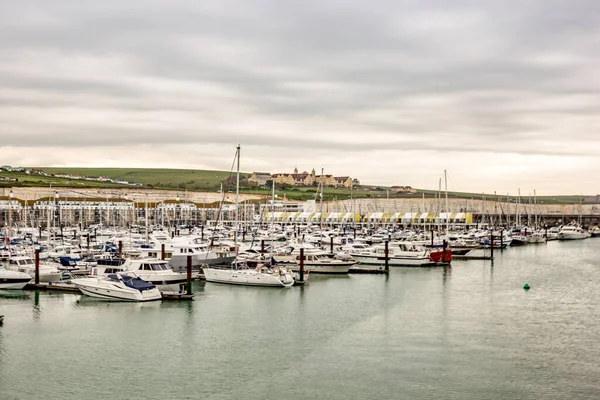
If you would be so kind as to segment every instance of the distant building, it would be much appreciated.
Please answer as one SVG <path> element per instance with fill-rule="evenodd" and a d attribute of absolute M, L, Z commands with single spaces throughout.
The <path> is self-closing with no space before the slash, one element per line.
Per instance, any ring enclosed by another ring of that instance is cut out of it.
<path fill-rule="evenodd" d="M 270 173 L 262 172 L 253 172 L 251 176 L 248 180 L 249 183 L 254 185 L 263 186 L 267 183 L 267 181 L 272 179 L 272 175 Z"/>
<path fill-rule="evenodd" d="M 340 177 L 335 177 L 332 175 L 316 175 L 314 168 L 311 173 L 305 172 L 299 173 L 296 167 L 293 173 L 281 173 L 273 174 L 271 177 L 276 184 L 286 184 L 290 186 L 311 186 L 315 184 L 323 184 L 323 186 L 351 188 L 353 185 L 358 184 L 358 180 L 346 176 Z"/>
<path fill-rule="evenodd" d="M 335 177 L 335 185 L 336 187 L 340 187 L 351 188 L 353 185 L 353 180 L 349 177 L 345 176 L 347 177 Z"/>

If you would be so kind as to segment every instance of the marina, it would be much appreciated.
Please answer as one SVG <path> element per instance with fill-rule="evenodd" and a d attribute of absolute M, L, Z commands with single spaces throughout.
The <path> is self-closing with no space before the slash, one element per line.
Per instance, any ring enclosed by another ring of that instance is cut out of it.
<path fill-rule="evenodd" d="M 552 241 L 543 246 L 524 246 L 495 252 L 493 261 L 453 261 L 451 267 L 391 268 L 388 275 L 311 276 L 307 286 L 273 289 L 193 282 L 194 302 L 113 303 L 94 300 L 77 294 L 29 291 L 1 291 L 0 314 L 7 316 L 0 331 L 0 385 L 6 398 L 43 398 L 58 392 L 65 399 L 128 399 L 136 396 L 96 383 L 107 381 L 135 382 L 145 387 L 147 399 L 180 398 L 191 392 L 204 398 L 294 399 L 325 397 L 333 399 L 362 398 L 396 398 L 399 391 L 403 398 L 493 399 L 590 398 L 600 390 L 597 345 L 600 279 L 597 273 L 597 256 L 600 242 L 592 239 L 577 241 Z M 166 386 L 161 377 L 166 370 L 177 370 Z M 261 365 L 262 374 L 246 374 L 253 365 Z M 302 348 L 301 356 L 289 357 L 289 349 Z M 68 341 L 68 351 L 50 343 Z M 229 385 L 231 376 L 238 376 L 239 385 Z M 37 377 L 33 385 L 22 369 Z M 148 347 L 153 346 L 152 363 L 148 362 Z M 528 292 L 522 288 L 525 282 L 532 286 Z"/>

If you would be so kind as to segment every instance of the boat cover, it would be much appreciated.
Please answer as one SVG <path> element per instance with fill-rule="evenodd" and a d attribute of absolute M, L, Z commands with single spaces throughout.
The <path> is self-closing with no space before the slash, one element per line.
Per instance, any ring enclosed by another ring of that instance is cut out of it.
<path fill-rule="evenodd" d="M 125 285 L 134 289 L 141 291 L 154 289 L 155 285 L 140 278 L 136 277 L 124 276 L 122 274 L 121 278 Z"/>

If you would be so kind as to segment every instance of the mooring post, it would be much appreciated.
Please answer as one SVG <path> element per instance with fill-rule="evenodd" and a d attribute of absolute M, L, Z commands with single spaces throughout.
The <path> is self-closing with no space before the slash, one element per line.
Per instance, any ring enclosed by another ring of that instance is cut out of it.
<path fill-rule="evenodd" d="M 299 269 L 300 281 L 303 282 L 304 280 L 304 248 L 300 248 L 300 256 Z"/>
<path fill-rule="evenodd" d="M 502 229 L 500 233 L 501 233 L 500 240 L 501 244 L 500 242 L 500 249 L 503 250 L 504 248 L 504 229 Z"/>
<path fill-rule="evenodd" d="M 432 228 L 431 233 L 431 246 L 433 249 L 434 243 L 434 231 Z"/>
<path fill-rule="evenodd" d="M 334 240 L 333 236 L 330 236 L 330 253 L 332 253 L 333 254 Z"/>
<path fill-rule="evenodd" d="M 165 245 L 163 242 L 161 245 L 161 260 L 165 260 Z"/>
<path fill-rule="evenodd" d="M 123 244 L 122 240 L 119 240 L 118 243 L 118 252 L 119 258 L 122 258 Z"/>
<path fill-rule="evenodd" d="M 385 244 L 384 254 L 385 262 L 385 272 L 388 273 L 389 273 L 389 243 L 386 239 Z"/>
<path fill-rule="evenodd" d="M 175 236 L 175 231 L 173 231 L 175 230 L 171 231 L 171 238 L 172 240 Z"/>
<path fill-rule="evenodd" d="M 493 229 L 492 229 L 490 237 L 490 256 L 492 260 L 494 257 L 494 234 Z"/>
<path fill-rule="evenodd" d="M 202 224 L 201 229 L 201 240 L 204 241 L 204 227 Z"/>
<path fill-rule="evenodd" d="M 39 277 L 40 257 L 40 249 L 35 249 L 35 284 L 38 285 L 39 283 Z"/>
<path fill-rule="evenodd" d="M 86 238 L 87 244 L 87 250 L 89 256 L 90 253 L 90 238 L 91 234 L 89 231 Z"/>
<path fill-rule="evenodd" d="M 192 293 L 192 256 L 188 254 L 187 259 L 187 295 L 191 295 Z"/>
<path fill-rule="evenodd" d="M 265 252 L 265 246 L 264 239 L 261 239 L 261 254 Z"/>
<path fill-rule="evenodd" d="M 246 231 L 247 230 L 243 230 L 242 235 L 242 241 L 245 241 Z"/>
<path fill-rule="evenodd" d="M 76 240 L 77 238 L 77 231 L 75 228 L 73 231 L 73 239 Z"/>

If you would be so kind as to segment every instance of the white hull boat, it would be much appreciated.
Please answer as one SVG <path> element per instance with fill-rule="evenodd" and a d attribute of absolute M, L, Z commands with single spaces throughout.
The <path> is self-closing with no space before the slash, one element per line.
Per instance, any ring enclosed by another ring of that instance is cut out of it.
<path fill-rule="evenodd" d="M 6 269 L 9 270 L 25 273 L 32 278 L 35 278 L 35 261 L 29 257 L 24 256 L 10 257 Z M 47 265 L 44 263 L 40 263 L 39 270 L 39 282 L 59 282 L 62 278 L 62 273 L 56 268 L 51 265 Z"/>
<path fill-rule="evenodd" d="M 32 278 L 27 274 L 25 273 L 7 270 L 0 266 L 0 289 L 13 289 L 18 290 L 23 289 L 24 286 L 31 281 Z"/>
<path fill-rule="evenodd" d="M 137 302 L 158 300 L 163 299 L 160 291 L 153 285 L 138 278 L 125 276 L 118 274 L 114 274 L 104 278 L 85 278 L 73 279 L 71 282 L 85 295 L 106 300 L 125 301 L 133 301 Z"/>
<path fill-rule="evenodd" d="M 574 226 L 563 226 L 560 230 L 558 234 L 559 240 L 580 240 L 585 239 L 591 237 L 591 235 L 589 232 L 585 231 L 580 227 Z"/>
<path fill-rule="evenodd" d="M 255 269 L 230 269 L 208 268 L 204 268 L 204 274 L 207 282 L 241 285 L 252 286 L 278 287 L 291 287 L 294 283 L 294 276 L 285 269 L 277 269 L 266 271 L 260 266 Z"/>

